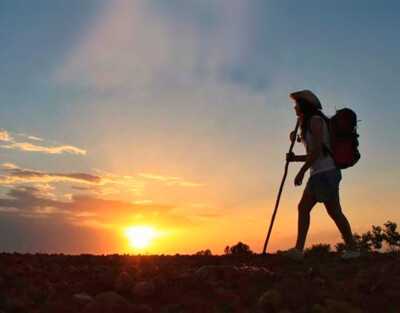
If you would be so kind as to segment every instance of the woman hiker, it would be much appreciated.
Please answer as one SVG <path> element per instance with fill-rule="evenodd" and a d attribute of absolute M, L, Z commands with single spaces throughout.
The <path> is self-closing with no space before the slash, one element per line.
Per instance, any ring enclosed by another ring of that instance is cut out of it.
<path fill-rule="evenodd" d="M 346 244 L 348 249 L 342 256 L 344 259 L 357 258 L 361 255 L 357 250 L 356 244 L 352 236 L 351 226 L 342 211 L 339 198 L 339 185 L 341 178 L 341 171 L 334 164 L 333 160 L 326 149 L 330 149 L 330 140 L 328 126 L 328 119 L 321 111 L 322 107 L 318 98 L 310 90 L 304 90 L 290 94 L 291 99 L 295 101 L 295 110 L 300 123 L 301 135 L 301 140 L 305 146 L 307 154 L 301 155 L 287 154 L 286 159 L 290 162 L 304 162 L 294 181 L 295 186 L 301 186 L 306 170 L 310 169 L 310 177 L 307 183 L 300 201 L 298 205 L 298 228 L 297 241 L 295 247 L 283 252 L 284 256 L 297 260 L 302 259 L 305 242 L 310 223 L 310 212 L 318 201 L 323 203 L 329 215 L 334 221 L 340 232 Z M 290 135 L 290 140 L 295 140 L 293 131 Z"/>

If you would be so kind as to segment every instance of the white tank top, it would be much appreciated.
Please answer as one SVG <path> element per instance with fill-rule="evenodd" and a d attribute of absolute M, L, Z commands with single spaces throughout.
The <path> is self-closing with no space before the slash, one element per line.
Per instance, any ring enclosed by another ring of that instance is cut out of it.
<path fill-rule="evenodd" d="M 329 154 L 324 155 L 323 150 L 322 150 L 318 158 L 314 164 L 310 168 L 310 175 L 313 175 L 322 172 L 331 170 L 337 168 L 334 164 L 333 160 Z M 323 120 L 323 143 L 327 148 L 331 150 L 330 138 L 327 124 L 324 119 L 318 116 L 313 116 L 310 121 L 309 125 L 306 132 L 305 144 L 307 155 L 311 153 L 313 149 L 312 140 L 312 135 L 310 129 L 311 120 L 317 118 Z"/>

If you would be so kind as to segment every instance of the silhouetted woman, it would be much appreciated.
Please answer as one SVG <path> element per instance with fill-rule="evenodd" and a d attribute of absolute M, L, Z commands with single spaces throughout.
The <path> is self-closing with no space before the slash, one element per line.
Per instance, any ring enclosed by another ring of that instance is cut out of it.
<path fill-rule="evenodd" d="M 346 258 L 356 258 L 360 256 L 353 238 L 351 228 L 347 219 L 342 211 L 339 198 L 339 185 L 341 178 L 341 171 L 335 165 L 330 155 L 326 150 L 331 148 L 328 126 L 328 119 L 321 111 L 322 107 L 318 98 L 310 90 L 306 90 L 293 93 L 289 96 L 295 101 L 295 110 L 300 123 L 301 139 L 305 146 L 307 154 L 297 156 L 292 153 L 287 155 L 287 161 L 294 162 L 305 162 L 298 173 L 294 180 L 295 186 L 301 186 L 306 170 L 310 169 L 310 177 L 307 183 L 300 201 L 298 205 L 298 230 L 296 246 L 284 252 L 284 255 L 290 258 L 299 260 L 303 258 L 303 251 L 308 230 L 310 223 L 310 212 L 318 201 L 323 203 L 329 215 L 334 221 L 342 235 L 348 249 L 348 251 L 341 257 Z M 292 141 L 295 135 L 293 131 L 290 135 Z"/>

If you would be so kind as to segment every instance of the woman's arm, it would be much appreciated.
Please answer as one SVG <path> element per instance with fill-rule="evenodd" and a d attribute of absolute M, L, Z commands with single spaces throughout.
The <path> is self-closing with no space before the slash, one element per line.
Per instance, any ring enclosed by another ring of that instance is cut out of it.
<path fill-rule="evenodd" d="M 304 177 L 306 171 L 315 163 L 319 156 L 322 150 L 323 130 L 323 123 L 321 119 L 316 118 L 312 118 L 310 124 L 312 136 L 312 143 L 313 149 L 310 155 L 308 155 L 305 163 L 302 167 L 299 172 L 296 176 L 294 182 L 295 186 L 300 186 Z"/>
<path fill-rule="evenodd" d="M 309 156 L 310 155 L 295 155 L 292 151 L 291 153 L 287 153 L 286 158 L 287 161 L 292 162 L 306 162 Z"/>

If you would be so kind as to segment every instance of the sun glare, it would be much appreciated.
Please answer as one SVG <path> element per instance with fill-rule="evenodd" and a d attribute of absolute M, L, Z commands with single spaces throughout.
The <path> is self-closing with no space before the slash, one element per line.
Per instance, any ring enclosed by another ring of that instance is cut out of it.
<path fill-rule="evenodd" d="M 155 236 L 155 232 L 153 227 L 145 226 L 134 226 L 127 228 L 125 232 L 126 237 L 129 239 L 130 245 L 134 248 L 140 249 L 149 246 L 150 242 Z"/>

